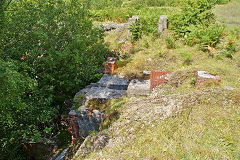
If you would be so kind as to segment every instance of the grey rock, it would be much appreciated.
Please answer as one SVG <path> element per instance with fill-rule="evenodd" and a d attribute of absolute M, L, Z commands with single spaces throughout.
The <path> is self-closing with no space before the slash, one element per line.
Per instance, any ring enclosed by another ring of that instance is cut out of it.
<path fill-rule="evenodd" d="M 127 29 L 127 24 L 122 23 L 118 24 L 114 23 L 103 23 L 99 25 L 106 31 L 110 31 L 113 30 L 117 29 L 115 30 L 121 31 L 125 29 L 126 27 Z"/>
<path fill-rule="evenodd" d="M 158 28 L 158 33 L 161 34 L 162 34 L 162 33 L 164 30 L 165 29 L 169 28 L 168 27 L 168 20 L 167 15 L 161 15 L 159 19 Z"/>
<path fill-rule="evenodd" d="M 215 79 L 216 79 L 216 76 L 214 76 L 210 74 L 206 71 L 197 71 L 197 73 L 198 77 L 202 78 Z"/>
<path fill-rule="evenodd" d="M 100 87 L 93 87 L 89 89 L 84 89 L 80 92 L 85 92 L 86 94 L 85 96 L 86 100 L 95 99 L 105 99 L 118 98 L 122 96 L 126 91 L 127 90 L 108 89 L 110 88 Z"/>
<path fill-rule="evenodd" d="M 143 70 L 143 74 L 148 75 L 152 74 L 151 73 L 151 71 L 145 70 Z"/>
<path fill-rule="evenodd" d="M 69 113 L 69 115 L 76 116 L 77 112 L 76 114 L 75 110 L 71 110 Z"/>
<path fill-rule="evenodd" d="M 106 134 L 99 134 L 101 135 L 92 136 L 88 136 L 84 141 L 75 155 L 74 158 L 78 159 L 81 158 L 85 157 L 86 155 L 90 153 L 98 150 L 104 148 L 109 141 L 110 139 L 108 135 Z"/>
<path fill-rule="evenodd" d="M 79 129 L 79 135 L 81 138 L 85 138 L 86 137 L 93 131 L 99 131 L 99 127 L 102 120 L 102 113 L 97 110 L 94 110 L 91 116 L 89 115 L 88 114 L 87 108 L 83 108 L 78 111 L 77 121 Z"/>
<path fill-rule="evenodd" d="M 229 86 L 224 86 L 224 89 L 230 90 L 234 90 L 234 88 Z"/>
<path fill-rule="evenodd" d="M 150 80 L 143 80 L 141 81 L 137 79 L 133 79 L 130 83 L 128 87 L 127 94 L 129 97 L 138 96 L 148 95 L 150 92 Z"/>
<path fill-rule="evenodd" d="M 134 18 L 129 18 L 128 21 L 128 25 L 130 25 L 136 22 L 136 19 Z"/>
<path fill-rule="evenodd" d="M 101 87 L 107 87 L 117 85 L 117 86 L 121 86 L 125 87 L 128 86 L 129 82 L 129 80 L 124 78 L 122 78 L 116 75 L 112 75 L 104 74 L 103 76 L 98 83 Z M 116 88 L 111 88 L 114 89 Z"/>
<path fill-rule="evenodd" d="M 80 91 L 75 95 L 74 99 L 76 99 L 83 94 L 84 94 L 84 98 L 87 100 L 92 99 L 105 99 L 118 98 L 122 96 L 126 91 L 128 87 L 129 82 L 128 80 L 124 78 L 120 78 L 119 76 L 113 75 L 104 74 L 102 78 L 101 78 L 99 82 L 90 84 L 85 88 Z M 87 103 L 87 101 L 84 102 Z"/>
<path fill-rule="evenodd" d="M 133 14 L 132 19 L 139 20 L 139 16 L 135 15 L 134 16 Z"/>

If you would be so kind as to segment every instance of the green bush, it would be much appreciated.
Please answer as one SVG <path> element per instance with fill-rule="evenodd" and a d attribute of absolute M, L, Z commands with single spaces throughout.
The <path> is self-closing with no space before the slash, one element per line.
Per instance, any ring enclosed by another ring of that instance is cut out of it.
<path fill-rule="evenodd" d="M 139 20 L 134 23 L 130 25 L 130 29 L 129 29 L 132 35 L 131 37 L 132 41 L 133 42 L 139 39 L 139 37 L 140 39 L 142 35 L 141 30 L 141 26 Z"/>
<path fill-rule="evenodd" d="M 167 36 L 165 39 L 166 40 L 166 44 L 168 49 L 175 49 L 176 47 L 175 40 L 172 38 Z"/>
<path fill-rule="evenodd" d="M 166 15 L 170 14 L 170 10 L 163 8 L 164 9 L 154 8 L 151 9 L 147 8 L 142 8 L 142 9 L 137 11 L 137 16 L 138 14 L 141 21 L 140 21 L 142 28 L 143 33 L 146 34 L 150 34 L 154 36 L 155 37 L 159 35 L 158 32 L 158 24 L 160 15 Z"/>
<path fill-rule="evenodd" d="M 193 61 L 192 58 L 193 55 L 188 53 L 181 52 L 180 55 L 181 56 L 181 60 L 183 60 L 183 65 L 191 65 L 192 61 Z"/>
<path fill-rule="evenodd" d="M 56 1 L 52 0 L 33 0 L 29 1 L 12 1 L 9 7 L 9 11 L 2 14 L 5 17 L 3 25 L 4 29 L 1 30 L 0 51 L 0 83 L 1 87 L 0 106 L 0 126 L 2 130 L 0 134 L 0 159 L 22 159 L 20 151 L 24 142 L 46 142 L 46 139 L 50 139 L 56 132 L 53 127 L 49 125 L 53 118 L 57 117 L 62 106 L 65 100 L 72 99 L 75 93 L 91 82 L 97 80 L 101 76 L 98 72 L 104 61 L 107 50 L 103 44 L 103 31 L 98 28 L 94 28 L 88 15 L 88 11 L 76 0 L 68 0 L 70 1 L 60 0 Z"/>
<path fill-rule="evenodd" d="M 216 46 L 219 42 L 221 37 L 223 36 L 223 32 L 225 27 L 221 25 L 217 24 L 214 24 L 208 27 L 198 26 L 193 26 L 189 27 L 190 32 L 187 33 L 184 38 L 186 44 L 191 45 L 191 46 L 195 44 L 199 44 L 201 49 L 204 51 L 206 51 L 208 46 L 212 47 L 216 47 Z"/>
<path fill-rule="evenodd" d="M 215 21 L 214 16 L 211 10 L 214 6 L 216 3 L 216 1 L 208 0 L 185 0 L 182 6 L 181 11 L 180 13 L 175 14 L 170 17 L 170 25 L 173 30 L 175 35 L 177 38 L 181 38 L 184 40 L 185 44 L 187 44 L 191 46 L 196 44 L 200 44 L 200 49 L 204 51 L 207 51 L 208 47 L 216 47 L 223 35 L 224 30 L 224 26 L 217 24 L 215 24 Z"/>
<path fill-rule="evenodd" d="M 240 30 L 239 28 L 235 28 L 232 30 L 231 31 L 227 38 L 227 43 L 226 47 L 225 47 L 227 51 L 232 53 L 237 52 L 238 49 L 237 42 L 240 38 Z"/>
<path fill-rule="evenodd" d="M 230 2 L 232 0 L 209 0 L 212 2 L 218 4 L 225 4 Z"/>
<path fill-rule="evenodd" d="M 212 7 L 213 9 L 214 3 L 209 2 L 209 0 L 185 0 L 183 4 L 182 3 L 181 11 L 180 13 L 174 14 L 170 16 L 170 25 L 171 29 L 173 29 L 175 33 L 175 36 L 179 38 L 185 36 L 186 34 L 191 32 L 192 28 L 192 26 L 200 26 L 207 27 L 211 25 L 214 20 L 214 16 L 211 11 Z"/>
<path fill-rule="evenodd" d="M 89 9 L 96 10 L 102 10 L 107 8 L 120 7 L 121 7 L 122 3 L 123 5 L 123 0 L 94 0 L 88 1 L 90 0 L 78 0 L 81 2 Z"/>

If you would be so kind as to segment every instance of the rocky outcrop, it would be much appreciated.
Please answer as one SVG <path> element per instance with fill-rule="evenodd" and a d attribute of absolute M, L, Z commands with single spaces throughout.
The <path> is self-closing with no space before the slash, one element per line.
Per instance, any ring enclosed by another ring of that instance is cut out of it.
<path fill-rule="evenodd" d="M 99 131 L 100 124 L 103 118 L 103 114 L 97 110 L 95 110 L 91 111 L 90 109 L 86 108 L 81 108 L 77 113 L 77 119 L 79 130 L 79 135 L 81 138 L 85 138 L 86 137 L 93 131 Z"/>
<path fill-rule="evenodd" d="M 112 75 L 104 74 L 100 81 L 96 83 L 93 83 L 89 85 L 84 89 L 77 93 L 74 98 L 76 100 L 82 95 L 84 95 L 85 102 L 86 102 L 91 99 L 105 99 L 118 98 L 122 96 L 126 91 L 128 87 L 129 83 L 128 79 L 122 78 L 116 75 Z"/>
<path fill-rule="evenodd" d="M 130 83 L 128 87 L 127 93 L 128 97 L 141 96 L 148 95 L 150 92 L 150 80 L 142 80 L 142 81 L 137 79 L 133 79 Z"/>
<path fill-rule="evenodd" d="M 109 136 L 105 134 L 99 134 L 101 135 L 92 136 L 88 136 L 80 147 L 76 154 L 75 155 L 73 159 L 77 159 L 82 158 L 88 154 L 88 153 L 96 151 L 105 147 L 109 140 Z"/>
<path fill-rule="evenodd" d="M 78 110 L 78 111 L 73 110 L 69 112 L 69 126 L 70 126 L 69 130 L 72 135 L 72 140 L 73 142 L 77 142 L 79 139 L 83 139 L 85 138 L 94 131 L 99 131 L 100 129 L 100 124 L 103 118 L 104 114 L 103 114 L 97 110 L 93 110 L 90 108 L 80 107 Z"/>
<path fill-rule="evenodd" d="M 104 116 L 105 115 L 97 110 L 94 110 L 90 107 L 89 106 L 88 102 L 91 100 L 95 100 L 99 101 L 114 98 L 118 98 L 122 96 L 126 91 L 128 87 L 129 82 L 128 80 L 115 75 L 111 75 L 105 74 L 97 83 L 93 83 L 89 85 L 85 88 L 76 94 L 74 98 L 77 106 L 79 105 L 80 106 L 77 111 L 73 110 L 69 112 L 69 116 L 68 121 L 70 126 L 69 131 L 72 135 L 72 141 L 75 142 L 80 139 L 86 138 L 91 132 L 100 130 L 100 124 Z"/>

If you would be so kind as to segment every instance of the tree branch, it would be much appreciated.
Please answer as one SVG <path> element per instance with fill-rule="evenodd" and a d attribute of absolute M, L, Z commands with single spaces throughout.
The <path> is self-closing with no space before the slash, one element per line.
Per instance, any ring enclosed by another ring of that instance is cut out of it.
<path fill-rule="evenodd" d="M 11 3 L 13 1 L 11 0 L 9 1 L 8 2 L 8 3 L 4 9 L 4 12 Z"/>

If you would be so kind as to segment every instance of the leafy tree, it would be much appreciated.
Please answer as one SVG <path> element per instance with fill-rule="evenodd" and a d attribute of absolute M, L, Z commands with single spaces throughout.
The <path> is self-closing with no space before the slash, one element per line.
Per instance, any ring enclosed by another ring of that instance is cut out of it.
<path fill-rule="evenodd" d="M 0 100 L 0 126 L 3 130 L 0 135 L 1 155 L 0 157 L 4 159 L 16 159 L 22 156 L 17 156 L 21 150 L 21 144 L 24 142 L 46 142 L 45 139 L 49 139 L 53 135 L 49 130 L 50 126 L 46 124 L 59 114 L 60 107 L 66 99 L 72 98 L 74 94 L 90 82 L 97 80 L 101 76 L 98 71 L 104 61 L 107 50 L 103 44 L 103 32 L 99 28 L 95 28 L 89 18 L 87 10 L 76 0 L 71 0 L 67 1 L 63 0 L 28 0 L 26 1 L 14 1 L 8 6 L 9 11 L 4 13 L 3 6 L 9 5 L 1 2 L 1 21 L 3 16 L 6 18 L 1 23 L 4 27 L 1 31 L 2 38 L 0 42 L 0 89 L 1 93 Z M 8 156 L 11 151 L 11 157 Z"/>

